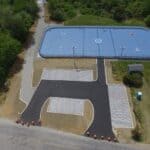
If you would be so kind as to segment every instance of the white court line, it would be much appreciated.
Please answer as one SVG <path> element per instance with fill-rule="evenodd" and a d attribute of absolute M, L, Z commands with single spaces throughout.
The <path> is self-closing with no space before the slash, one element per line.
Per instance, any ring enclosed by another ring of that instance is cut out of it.
<path fill-rule="evenodd" d="M 107 73 L 106 68 L 106 61 L 105 63 L 106 60 L 104 58 L 104 67 L 105 73 L 106 85 L 108 85 Z"/>

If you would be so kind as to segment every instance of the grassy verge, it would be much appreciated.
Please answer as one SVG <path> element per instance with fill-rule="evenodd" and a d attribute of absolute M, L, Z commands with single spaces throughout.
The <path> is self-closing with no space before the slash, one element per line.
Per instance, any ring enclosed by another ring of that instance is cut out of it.
<path fill-rule="evenodd" d="M 6 97 L 6 93 L 0 90 L 0 105 L 2 105 L 5 101 Z"/>
<path fill-rule="evenodd" d="M 88 15 L 80 15 L 82 16 L 78 16 L 72 19 L 65 21 L 65 25 L 107 25 L 109 24 L 114 25 L 118 25 L 118 24 L 117 22 L 113 20 L 108 18 L 104 18 L 96 16 Z"/>
<path fill-rule="evenodd" d="M 44 5 L 44 19 L 46 23 L 50 23 L 50 16 L 48 8 L 48 4 L 46 2 Z"/>
<path fill-rule="evenodd" d="M 133 88 L 130 89 L 132 97 L 133 109 L 136 119 L 136 120 L 140 125 L 141 126 L 143 135 L 142 134 L 143 142 L 148 143 L 150 143 L 150 116 L 149 118 L 150 112 L 150 99 L 149 101 L 150 95 L 150 91 L 149 93 L 150 87 L 150 69 L 149 71 L 150 66 L 150 62 L 128 61 L 115 61 L 117 62 L 112 62 L 112 66 L 113 76 L 117 81 L 122 81 L 123 77 L 127 72 L 127 65 L 133 63 L 142 63 L 144 66 L 144 85 L 143 87 L 139 89 Z M 143 92 L 143 98 L 141 102 L 138 102 L 135 97 L 135 92 L 139 90 Z"/>
<path fill-rule="evenodd" d="M 108 18 L 96 16 L 88 15 L 82 15 L 78 16 L 72 19 L 65 21 L 65 25 L 111 25 L 122 26 L 120 25 L 124 26 L 122 25 L 129 26 L 145 26 L 144 22 L 140 20 L 133 19 L 127 20 L 123 22 L 116 22 L 115 20 Z"/>

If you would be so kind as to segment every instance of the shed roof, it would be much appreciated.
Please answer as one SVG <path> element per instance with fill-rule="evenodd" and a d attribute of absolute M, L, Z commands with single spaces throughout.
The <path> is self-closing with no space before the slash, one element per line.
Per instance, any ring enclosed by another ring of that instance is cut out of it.
<path fill-rule="evenodd" d="M 144 71 L 144 66 L 141 64 L 131 64 L 129 65 L 128 66 L 128 71 L 131 71 L 129 72 L 134 71 L 142 71 L 140 72 Z"/>

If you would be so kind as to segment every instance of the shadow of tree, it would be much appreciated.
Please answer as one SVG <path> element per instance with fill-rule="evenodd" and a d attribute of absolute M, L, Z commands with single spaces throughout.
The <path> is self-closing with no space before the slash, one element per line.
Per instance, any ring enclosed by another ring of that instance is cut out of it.
<path fill-rule="evenodd" d="M 6 80 L 4 84 L 0 87 L 0 93 L 5 93 L 9 90 L 10 80 L 8 79 L 10 79 L 16 74 L 21 71 L 24 61 L 24 59 L 19 55 L 18 55 L 14 63 L 13 65 L 12 63 L 12 67 L 11 65 L 9 72 L 8 70 L 9 73 L 6 78 Z"/>
<path fill-rule="evenodd" d="M 35 44 L 34 36 L 32 35 L 34 35 L 34 31 L 30 31 L 27 37 L 27 39 L 25 43 L 23 45 L 23 49 L 26 50 L 28 49 Z"/>
<path fill-rule="evenodd" d="M 24 59 L 20 56 L 18 55 L 16 59 L 16 60 L 11 68 L 8 76 L 9 78 L 13 77 L 16 73 L 20 72 L 23 67 Z"/>

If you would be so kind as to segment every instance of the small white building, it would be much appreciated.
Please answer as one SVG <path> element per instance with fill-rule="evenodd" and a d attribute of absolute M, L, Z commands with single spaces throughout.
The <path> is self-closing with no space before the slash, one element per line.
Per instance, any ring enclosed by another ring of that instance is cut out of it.
<path fill-rule="evenodd" d="M 144 70 L 144 66 L 141 64 L 131 64 L 129 65 L 128 66 L 128 73 L 135 72 L 141 72 L 141 74 Z"/>

